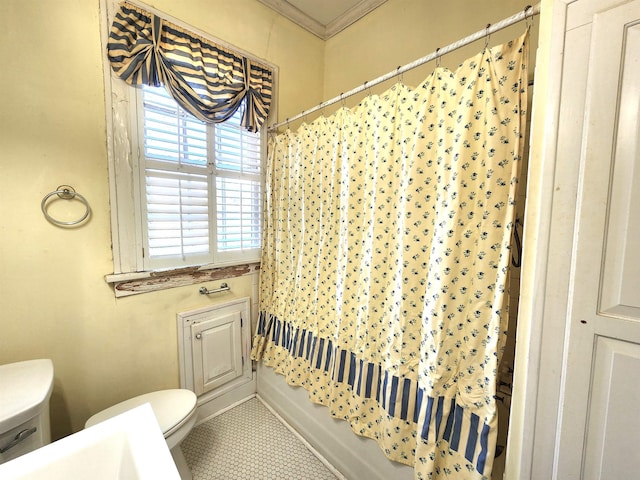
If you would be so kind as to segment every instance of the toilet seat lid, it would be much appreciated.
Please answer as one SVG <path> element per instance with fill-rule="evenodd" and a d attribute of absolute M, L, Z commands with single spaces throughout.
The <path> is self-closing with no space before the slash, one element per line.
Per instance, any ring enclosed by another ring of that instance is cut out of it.
<path fill-rule="evenodd" d="M 89 427 L 136 407 L 144 404 L 148 402 L 151 406 L 165 438 L 172 433 L 175 429 L 183 424 L 195 411 L 197 398 L 193 391 L 182 389 L 168 389 L 144 394 L 124 401 L 106 409 L 94 415 L 87 420 L 85 427 Z"/>

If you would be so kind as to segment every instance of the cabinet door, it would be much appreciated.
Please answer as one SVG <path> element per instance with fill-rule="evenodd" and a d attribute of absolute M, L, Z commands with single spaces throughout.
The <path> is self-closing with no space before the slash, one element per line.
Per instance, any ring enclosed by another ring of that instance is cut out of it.
<path fill-rule="evenodd" d="M 243 375 L 242 332 L 242 315 L 240 310 L 218 314 L 213 318 L 196 323 L 191 327 L 192 339 L 194 384 L 196 394 L 201 395 Z"/>
<path fill-rule="evenodd" d="M 640 130 L 640 0 L 583 0 L 570 5 L 568 19 L 577 25 L 568 35 L 566 58 L 581 56 L 585 71 L 584 124 L 569 136 L 560 139 L 559 144 L 581 138 L 579 158 L 580 167 L 569 295 L 567 349 L 564 361 L 557 451 L 554 478 L 565 480 L 576 479 L 637 479 L 640 471 L 640 416 L 637 409 L 640 402 L 640 290 L 640 257 L 637 251 L 640 232 L 640 151 L 638 138 Z"/>

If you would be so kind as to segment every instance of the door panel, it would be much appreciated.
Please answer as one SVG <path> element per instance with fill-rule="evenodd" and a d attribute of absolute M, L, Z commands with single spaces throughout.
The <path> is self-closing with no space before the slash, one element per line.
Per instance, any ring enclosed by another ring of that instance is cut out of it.
<path fill-rule="evenodd" d="M 243 362 L 241 334 L 241 311 L 234 311 L 193 325 L 192 330 L 192 336 L 194 377 L 196 394 L 201 395 L 243 375 Z"/>
<path fill-rule="evenodd" d="M 177 314 L 180 366 L 180 386 L 191 390 L 197 393 L 200 401 L 206 402 L 254 380 L 251 362 L 248 357 L 250 349 L 250 297 L 243 297 Z"/>
<path fill-rule="evenodd" d="M 634 478 L 640 470 L 640 460 L 635 453 L 640 447 L 640 421 L 636 407 L 640 398 L 640 382 L 636 378 L 640 363 L 640 259 L 636 252 L 640 230 L 640 187 L 639 181 L 640 158 L 638 146 L 640 98 L 639 78 L 640 50 L 640 1 L 589 0 L 572 3 L 569 14 L 592 19 L 590 26 L 581 25 L 585 41 L 589 43 L 588 65 L 583 127 L 572 132 L 581 139 L 579 180 L 569 293 L 567 350 L 564 360 L 559 429 L 554 479 L 605 479 Z M 569 141 L 561 138 L 558 143 Z"/>
<path fill-rule="evenodd" d="M 620 100 L 616 118 L 617 131 L 615 136 L 612 183 L 609 202 L 608 219 L 606 234 L 606 248 L 601 303 L 600 308 L 603 315 L 619 315 L 640 320 L 640 292 L 637 287 L 640 283 L 640 264 L 637 260 L 640 235 L 640 152 L 639 144 L 640 126 L 640 23 L 627 25 L 623 34 L 624 42 L 620 88 Z"/>
<path fill-rule="evenodd" d="M 640 382 L 629 380 L 635 378 L 640 370 L 640 344 L 632 343 L 605 337 L 597 337 L 594 356 L 592 394 L 588 423 L 584 477 L 589 478 L 616 479 L 634 478 L 640 470 L 640 456 L 637 449 L 640 444 L 640 415 L 637 415 L 637 407 L 640 403 Z"/>

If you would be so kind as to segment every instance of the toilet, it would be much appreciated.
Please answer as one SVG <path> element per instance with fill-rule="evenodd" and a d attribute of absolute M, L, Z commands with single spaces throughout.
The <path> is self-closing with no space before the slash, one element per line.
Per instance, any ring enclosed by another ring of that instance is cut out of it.
<path fill-rule="evenodd" d="M 191 480 L 192 476 L 187 464 L 180 446 L 184 438 L 189 434 L 197 419 L 197 398 L 194 392 L 184 389 L 168 389 L 144 394 L 119 403 L 90 417 L 85 424 L 85 427 L 89 427 L 143 404 L 150 403 L 164 436 L 182 480 Z"/>
<path fill-rule="evenodd" d="M 49 410 L 49 402 L 53 387 L 54 373 L 53 362 L 49 359 L 35 359 L 8 364 L 0 366 L 0 464 L 49 444 L 51 440 Z"/>

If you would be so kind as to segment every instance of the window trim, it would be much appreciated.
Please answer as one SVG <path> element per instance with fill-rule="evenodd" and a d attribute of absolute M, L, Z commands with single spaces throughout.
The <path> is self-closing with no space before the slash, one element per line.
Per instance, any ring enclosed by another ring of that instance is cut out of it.
<path fill-rule="evenodd" d="M 163 290 L 171 288 L 224 279 L 228 279 L 257 273 L 260 269 L 260 262 L 256 262 L 220 267 L 188 267 L 164 271 L 140 272 L 125 274 L 109 275 L 105 276 L 107 282 L 112 284 L 116 297 L 121 297 Z"/>
<path fill-rule="evenodd" d="M 103 63 L 105 98 L 108 166 L 113 267 L 113 273 L 105 275 L 105 281 L 113 285 L 116 297 L 122 296 L 119 284 L 133 282 L 155 284 L 149 291 L 143 285 L 138 293 L 208 281 L 212 278 L 197 272 L 210 272 L 225 271 L 226 278 L 234 277 L 234 266 L 244 266 L 254 272 L 256 263 L 240 259 L 221 263 L 159 270 L 145 270 L 142 256 L 143 238 L 141 212 L 136 207 L 136 202 L 140 202 L 138 185 L 140 181 L 137 160 L 138 152 L 133 152 L 137 134 L 136 89 L 115 76 L 111 69 L 106 53 L 106 47 L 111 24 L 120 4 L 120 0 L 101 0 L 101 34 L 103 47 Z M 277 118 L 278 67 L 267 61 L 217 38 L 141 2 L 128 0 L 132 4 L 138 6 L 194 33 L 259 63 L 266 65 L 273 70 L 273 98 L 269 116 L 265 122 L 262 133 L 263 155 L 266 160 L 267 126 L 272 118 Z M 181 278 L 179 284 L 166 280 L 173 275 Z M 163 281 L 157 284 L 158 277 L 162 277 Z"/>

